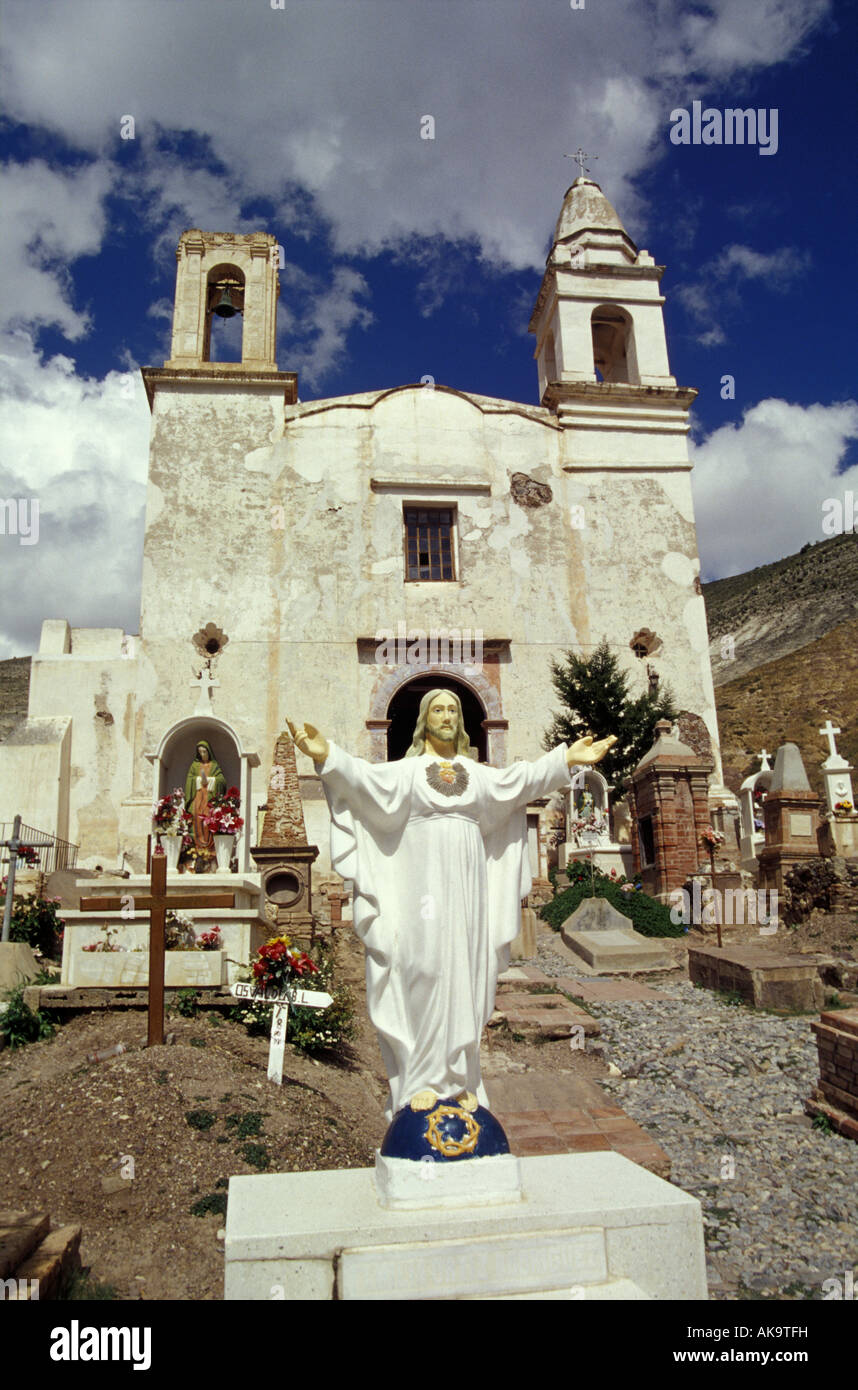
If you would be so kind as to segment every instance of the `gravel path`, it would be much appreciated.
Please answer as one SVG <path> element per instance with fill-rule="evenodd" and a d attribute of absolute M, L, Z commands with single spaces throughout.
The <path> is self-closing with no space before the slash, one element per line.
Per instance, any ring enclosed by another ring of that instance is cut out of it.
<path fill-rule="evenodd" d="M 815 1129 L 803 1106 L 818 1081 L 817 1050 L 810 1017 L 785 1018 L 727 1004 L 683 978 L 651 982 L 664 998 L 658 1001 L 588 1004 L 601 1023 L 603 1056 L 624 1074 L 599 1082 L 672 1158 L 672 1183 L 701 1199 L 704 1217 L 710 1297 L 717 1300 L 756 1297 L 807 1299 L 845 1296 L 822 1281 L 836 1278 L 849 1297 L 848 1270 L 858 1287 L 858 1142 Z M 569 961 L 541 943 L 537 965 L 549 975 L 569 974 Z"/>

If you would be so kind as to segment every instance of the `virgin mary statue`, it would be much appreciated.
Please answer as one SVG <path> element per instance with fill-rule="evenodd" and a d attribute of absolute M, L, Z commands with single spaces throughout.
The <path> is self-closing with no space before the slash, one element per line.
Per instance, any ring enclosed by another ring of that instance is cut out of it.
<path fill-rule="evenodd" d="M 509 945 L 520 930 L 520 904 L 531 888 L 526 825 L 527 803 L 569 784 L 571 764 L 596 764 L 616 739 L 580 740 L 569 750 L 563 744 L 536 760 L 498 769 L 475 761 L 467 736 L 459 700 L 452 690 L 438 689 L 424 696 L 412 745 L 403 760 L 374 765 L 349 755 L 310 725 L 288 726 L 298 747 L 315 760 L 331 813 L 331 855 L 333 870 L 354 884 L 354 926 L 365 947 L 368 1012 L 377 1034 L 390 1086 L 388 1120 L 405 1104 L 428 1111 L 439 1098 L 455 1097 L 466 1109 L 489 1104 L 480 1076 L 479 1048 L 482 1031 L 494 1007 L 497 977 L 508 961 Z"/>
<path fill-rule="evenodd" d="M 185 808 L 193 815 L 193 833 L 194 847 L 200 860 L 215 858 L 214 840 L 211 832 L 203 822 L 211 801 L 223 795 L 226 790 L 226 780 L 218 764 L 214 759 L 211 747 L 207 740 L 200 740 L 196 747 L 196 756 L 189 768 L 185 782 L 184 794 Z"/>

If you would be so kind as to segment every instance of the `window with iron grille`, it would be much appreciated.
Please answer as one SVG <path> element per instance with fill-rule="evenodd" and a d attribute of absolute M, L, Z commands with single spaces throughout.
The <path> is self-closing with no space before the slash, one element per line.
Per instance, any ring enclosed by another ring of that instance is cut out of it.
<path fill-rule="evenodd" d="M 428 580 L 455 580 L 454 563 L 453 530 L 455 516 L 453 508 L 427 508 L 406 506 L 405 511 L 406 564 L 406 578 L 411 581 Z"/>

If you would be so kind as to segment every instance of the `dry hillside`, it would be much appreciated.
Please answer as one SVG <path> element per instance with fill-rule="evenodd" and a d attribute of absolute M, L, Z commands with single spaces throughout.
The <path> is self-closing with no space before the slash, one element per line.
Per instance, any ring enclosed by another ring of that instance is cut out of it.
<path fill-rule="evenodd" d="M 816 543 L 808 543 L 799 553 L 742 574 L 703 585 L 711 643 L 709 648 L 716 689 L 822 638 L 833 629 L 855 618 L 858 599 L 858 533 L 847 533 Z M 722 641 L 731 637 L 736 656 L 731 660 L 722 656 Z"/>

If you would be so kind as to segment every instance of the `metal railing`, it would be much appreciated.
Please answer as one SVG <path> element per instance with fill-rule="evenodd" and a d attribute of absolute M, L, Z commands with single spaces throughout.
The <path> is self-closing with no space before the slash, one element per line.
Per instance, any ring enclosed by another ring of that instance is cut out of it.
<path fill-rule="evenodd" d="M 23 843 L 35 845 L 39 863 L 32 865 L 47 875 L 59 869 L 75 869 L 79 846 L 66 841 L 48 832 L 42 831 L 22 823 L 20 829 L 20 839 Z M 12 839 L 14 822 L 0 822 L 0 842 Z M 0 871 L 5 877 L 9 861 L 9 852 L 4 848 L 0 853 Z M 20 856 L 18 862 L 18 872 L 25 871 L 27 867 Z"/>

